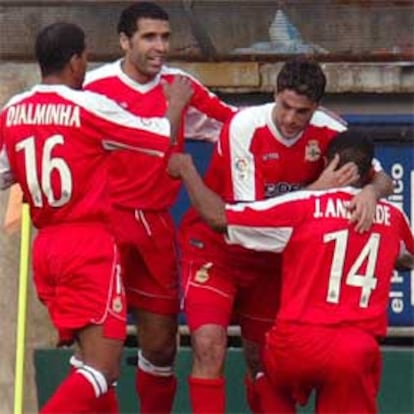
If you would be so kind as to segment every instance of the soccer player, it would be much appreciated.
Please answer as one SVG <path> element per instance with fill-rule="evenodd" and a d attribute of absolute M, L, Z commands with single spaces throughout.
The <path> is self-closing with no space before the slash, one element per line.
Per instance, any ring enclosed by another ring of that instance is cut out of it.
<path fill-rule="evenodd" d="M 240 325 L 248 370 L 246 378 L 246 396 L 252 411 L 256 411 L 258 395 L 255 378 L 261 367 L 260 356 L 265 332 L 271 327 L 278 305 L 280 279 L 273 275 L 280 273 L 280 256 L 272 252 L 249 251 L 239 246 L 227 246 L 223 237 L 212 230 L 204 223 L 195 211 L 191 210 L 185 215 L 180 228 L 184 298 L 184 307 L 191 334 L 194 358 L 189 384 L 191 402 L 195 413 L 211 412 L 220 413 L 225 411 L 225 385 L 223 373 L 227 341 L 226 332 L 233 314 Z M 308 58 L 296 57 L 285 63 L 278 75 L 274 102 L 240 110 L 224 125 L 220 139 L 205 178 L 207 185 L 222 196 L 226 202 L 261 200 L 308 186 L 316 180 L 324 167 L 324 154 L 329 143 L 337 133 L 347 128 L 343 121 L 319 105 L 324 94 L 326 78 L 319 64 Z M 376 170 L 371 181 L 352 201 L 350 208 L 354 210 L 350 221 L 355 221 L 358 231 L 365 231 L 373 220 L 377 198 L 392 192 L 392 181 L 375 162 Z M 338 170 L 334 169 L 337 159 L 312 186 L 321 188 L 337 183 L 341 184 L 353 179 L 355 172 L 352 163 Z"/>
<path fill-rule="evenodd" d="M 77 25 L 61 22 L 45 27 L 37 36 L 35 49 L 42 76 L 41 84 L 24 93 L 14 96 L 5 106 L 0 115 L 0 184 L 3 189 L 15 182 L 19 183 L 28 202 L 33 223 L 39 230 L 33 246 L 34 280 L 39 298 L 46 306 L 52 321 L 58 332 L 60 344 L 69 344 L 76 340 L 79 344 L 79 364 L 62 383 L 42 409 L 41 413 L 117 412 L 115 392 L 112 385 L 119 375 L 119 364 L 126 332 L 126 304 L 117 249 L 110 229 L 108 216 L 111 207 L 107 189 L 109 150 L 129 149 L 153 160 L 163 159 L 172 147 L 172 135 L 180 122 L 181 112 L 193 92 L 188 80 L 179 77 L 166 90 L 170 100 L 166 117 L 140 118 L 129 113 L 112 101 L 98 94 L 81 91 L 87 64 L 87 55 L 84 32 Z M 134 168 L 139 175 L 142 167 L 137 163 Z"/>
<path fill-rule="evenodd" d="M 262 201 L 249 203 L 226 204 L 218 195 L 205 186 L 188 156 L 174 156 L 170 161 L 170 173 L 182 179 L 188 191 L 193 205 L 210 226 L 219 231 L 226 231 L 227 242 L 258 251 L 283 252 L 282 283 L 280 306 L 272 329 L 268 332 L 264 352 L 265 375 L 259 384 L 268 388 L 264 398 L 260 399 L 259 413 L 296 413 L 296 404 L 306 404 L 311 391 L 316 390 L 316 413 L 366 414 L 377 412 L 376 398 L 379 390 L 381 367 L 380 349 L 377 340 L 386 334 L 388 302 L 391 278 L 396 259 L 404 252 L 411 259 L 404 262 L 413 268 L 414 238 L 404 213 L 385 200 L 378 200 L 372 225 L 367 232 L 358 232 L 351 220 L 350 204 L 370 178 L 374 145 L 365 137 L 348 130 L 340 134 L 330 143 L 327 154 L 331 161 L 336 153 L 339 158 L 338 168 L 350 160 L 357 165 L 360 178 L 351 186 L 320 191 L 299 191 Z"/>
<path fill-rule="evenodd" d="M 166 413 L 172 410 L 176 387 L 176 379 L 173 366 L 176 353 L 177 314 L 179 310 L 177 261 L 174 223 L 169 212 L 179 189 L 179 182 L 171 179 L 166 172 L 166 163 L 164 159 L 151 159 L 125 151 L 112 154 L 110 176 L 110 192 L 114 207 L 112 221 L 123 264 L 128 307 L 135 318 L 139 348 L 136 381 L 136 389 L 140 402 L 141 413 Z M 87 73 L 85 88 L 108 96 L 133 113 L 140 116 L 158 116 L 165 112 L 167 103 L 163 95 L 163 83 L 169 83 L 178 75 L 183 75 L 191 82 L 194 92 L 188 106 L 191 111 L 191 118 L 199 120 L 201 114 L 223 122 L 233 114 L 235 109 L 222 102 L 189 74 L 165 65 L 169 47 L 170 31 L 169 16 L 161 7 L 151 2 L 135 2 L 121 12 L 118 24 L 119 41 L 124 54 L 123 58 Z M 184 146 L 184 128 L 189 129 L 185 122 L 178 134 L 177 151 L 182 151 Z M 138 162 L 142 167 L 137 175 L 135 166 Z"/>

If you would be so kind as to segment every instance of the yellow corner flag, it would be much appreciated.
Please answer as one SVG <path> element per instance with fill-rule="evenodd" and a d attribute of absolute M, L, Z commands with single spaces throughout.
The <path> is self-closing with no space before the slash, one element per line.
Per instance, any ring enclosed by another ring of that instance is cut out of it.
<path fill-rule="evenodd" d="M 26 322 L 27 308 L 27 298 L 29 271 L 30 256 L 31 224 L 28 204 L 23 204 L 21 211 L 21 229 L 20 252 L 19 284 L 18 293 L 18 308 L 17 317 L 16 340 L 15 374 L 14 387 L 14 414 L 23 414 L 24 390 L 24 373 L 25 351 Z"/>

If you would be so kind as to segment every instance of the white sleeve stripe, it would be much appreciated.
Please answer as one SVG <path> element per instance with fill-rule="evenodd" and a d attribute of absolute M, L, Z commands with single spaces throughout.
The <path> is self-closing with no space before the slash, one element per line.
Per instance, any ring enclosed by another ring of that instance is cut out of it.
<path fill-rule="evenodd" d="M 112 123 L 136 129 L 147 131 L 154 134 L 163 135 L 169 138 L 170 134 L 170 121 L 166 118 L 156 117 L 146 118 L 136 116 L 125 110 L 115 102 L 102 95 L 88 91 L 76 91 L 69 88 L 60 88 L 55 91 L 66 99 L 70 100 L 84 109 L 84 110 Z"/>
<path fill-rule="evenodd" d="M 227 231 L 227 240 L 229 244 L 238 244 L 244 247 L 258 251 L 263 251 L 282 252 L 289 241 L 293 232 L 293 227 L 256 227 L 237 225 L 229 225 Z"/>
<path fill-rule="evenodd" d="M 336 116 L 323 108 L 318 108 L 314 113 L 310 121 L 310 124 L 319 127 L 327 127 L 331 129 L 340 132 L 344 132 L 347 128 L 347 123 L 343 119 Z"/>
<path fill-rule="evenodd" d="M 256 174 L 254 157 L 250 149 L 251 144 L 256 128 L 266 125 L 266 117 L 261 112 L 268 113 L 271 109 L 272 105 L 268 105 L 249 108 L 236 114 L 230 123 L 229 134 L 230 160 L 230 165 L 233 190 L 235 200 L 252 201 L 256 199 L 256 186 L 255 179 Z M 267 108 L 264 112 L 262 108 Z"/>
<path fill-rule="evenodd" d="M 112 151 L 122 149 L 132 150 L 145 153 L 149 155 L 162 158 L 165 154 L 163 152 L 155 150 L 145 148 L 141 147 L 130 146 L 116 141 L 112 141 L 108 139 L 103 141 L 103 146 L 105 150 Z"/>

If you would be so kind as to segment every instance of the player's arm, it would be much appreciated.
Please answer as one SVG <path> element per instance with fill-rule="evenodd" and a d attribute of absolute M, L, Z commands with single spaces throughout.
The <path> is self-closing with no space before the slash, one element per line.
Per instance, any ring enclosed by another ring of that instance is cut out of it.
<path fill-rule="evenodd" d="M 168 109 L 164 117 L 139 117 L 125 110 L 110 99 L 102 95 L 87 91 L 79 93 L 83 95 L 76 97 L 77 101 L 86 111 L 86 118 L 93 130 L 99 131 L 96 137 L 103 142 L 104 147 L 108 150 L 125 149 L 138 151 L 154 156 L 163 157 L 170 147 L 175 142 L 174 138 L 181 121 L 181 113 L 187 104 L 192 92 L 191 88 L 186 80 L 176 79 L 168 89 Z"/>
<path fill-rule="evenodd" d="M 190 75 L 189 78 L 192 83 L 193 88 L 194 92 L 190 104 L 199 111 L 207 116 L 223 123 L 229 119 L 237 110 L 237 108 L 224 102 L 216 95 L 210 91 L 196 79 Z"/>
<path fill-rule="evenodd" d="M 9 161 L 7 154 L 5 145 L 1 145 L 0 156 L 0 190 L 3 190 L 7 189 L 13 185 L 16 181 L 11 170 L 10 164 Z M 1 141 L 1 136 L 0 139 Z"/>
<path fill-rule="evenodd" d="M 225 203 L 219 196 L 205 185 L 194 164 L 190 155 L 179 153 L 174 153 L 169 160 L 168 167 L 168 172 L 172 177 L 181 179 L 187 190 L 191 203 L 210 227 L 219 232 L 225 232 L 227 227 L 227 221 L 225 213 Z"/>
<path fill-rule="evenodd" d="M 375 215 L 377 201 L 392 194 L 394 189 L 392 179 L 384 171 L 383 172 L 378 162 L 377 167 L 375 162 L 373 166 L 375 170 L 370 182 L 364 186 L 362 190 L 355 196 L 351 202 L 350 207 L 352 213 L 350 221 L 355 224 L 355 230 L 362 233 L 368 230 L 372 225 Z"/>
<path fill-rule="evenodd" d="M 176 145 L 177 141 L 177 134 L 181 120 L 182 112 L 193 94 L 193 87 L 190 80 L 184 76 L 177 75 L 172 84 L 165 82 L 163 83 L 164 93 L 168 102 L 168 106 L 166 116 L 169 120 L 171 125 L 171 142 Z"/>

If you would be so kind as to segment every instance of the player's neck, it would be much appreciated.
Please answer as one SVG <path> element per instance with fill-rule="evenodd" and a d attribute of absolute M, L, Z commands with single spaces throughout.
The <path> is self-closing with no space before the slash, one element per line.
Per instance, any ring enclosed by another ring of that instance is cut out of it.
<path fill-rule="evenodd" d="M 136 82 L 140 84 L 145 84 L 149 82 L 154 79 L 154 76 L 146 75 L 148 74 L 143 73 L 136 69 L 136 67 L 125 59 L 123 59 L 121 63 L 121 68 L 124 73 L 131 79 Z"/>
<path fill-rule="evenodd" d="M 68 76 L 63 73 L 59 74 L 52 74 L 42 77 L 41 83 L 45 85 L 63 85 L 73 89 L 80 89 L 80 87 L 75 80 Z"/>

